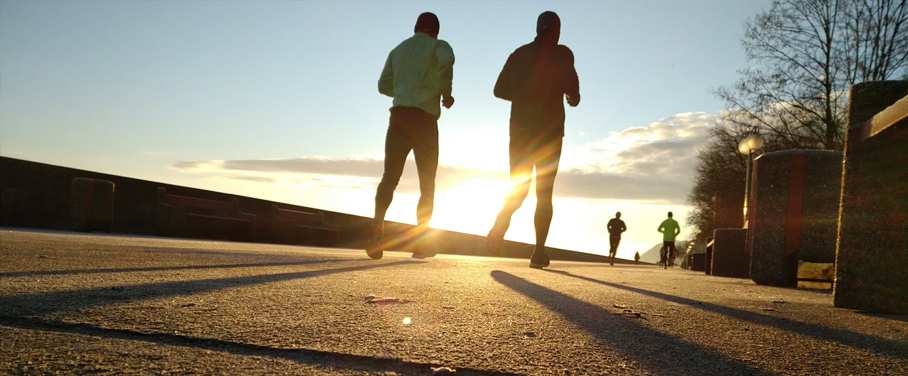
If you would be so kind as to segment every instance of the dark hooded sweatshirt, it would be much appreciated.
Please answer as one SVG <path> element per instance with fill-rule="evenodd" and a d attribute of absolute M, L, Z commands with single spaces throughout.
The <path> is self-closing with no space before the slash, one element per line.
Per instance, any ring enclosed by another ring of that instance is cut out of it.
<path fill-rule="evenodd" d="M 552 136 L 563 137 L 565 116 L 564 107 L 564 95 L 579 96 L 579 85 L 578 76 L 574 67 L 574 58 L 572 52 L 568 47 L 537 37 L 534 41 L 518 48 L 510 55 L 496 83 L 494 90 L 495 96 L 512 102 L 510 122 L 511 132 L 520 131 L 529 131 L 535 133 L 546 133 Z"/>

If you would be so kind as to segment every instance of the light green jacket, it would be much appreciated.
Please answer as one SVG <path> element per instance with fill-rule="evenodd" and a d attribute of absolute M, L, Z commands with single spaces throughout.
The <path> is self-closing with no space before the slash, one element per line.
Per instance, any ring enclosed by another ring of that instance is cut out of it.
<path fill-rule="evenodd" d="M 418 32 L 411 37 L 403 41 L 389 53 L 378 83 L 378 89 L 380 93 L 394 98 L 392 107 L 416 107 L 438 118 L 440 114 L 440 99 L 451 95 L 452 87 L 454 56 L 453 50 L 445 41 L 434 38 L 424 33 Z"/>
<path fill-rule="evenodd" d="M 680 232 L 680 227 L 677 221 L 673 220 L 675 219 L 668 218 L 661 223 L 658 229 L 659 232 L 663 233 L 663 241 L 674 241 L 676 237 Z"/>

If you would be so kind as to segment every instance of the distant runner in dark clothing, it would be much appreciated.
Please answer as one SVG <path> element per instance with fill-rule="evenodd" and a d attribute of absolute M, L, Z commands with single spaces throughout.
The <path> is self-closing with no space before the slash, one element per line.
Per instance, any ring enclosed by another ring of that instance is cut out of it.
<path fill-rule="evenodd" d="M 385 143 L 384 172 L 375 196 L 375 211 L 370 244 L 366 248 L 368 256 L 374 259 L 382 258 L 384 247 L 394 246 L 385 242 L 383 238 L 383 226 L 385 215 L 391 203 L 394 191 L 400 179 L 408 154 L 413 151 L 419 176 L 420 196 L 417 208 L 417 229 L 407 234 L 402 241 L 416 240 L 420 247 L 412 256 L 420 258 L 433 256 L 435 252 L 426 248 L 424 242 L 419 242 L 427 231 L 433 210 L 436 172 L 439 157 L 437 120 L 440 116 L 440 104 L 447 108 L 453 106 L 452 85 L 454 57 L 453 50 L 446 42 L 437 38 L 440 27 L 438 19 L 434 14 L 427 12 L 419 15 L 414 30 L 414 35 L 402 42 L 389 53 L 378 83 L 380 93 L 394 98 Z"/>
<path fill-rule="evenodd" d="M 607 227 L 609 233 L 610 239 L 610 251 L 609 249 L 610 264 L 614 266 L 614 261 L 616 254 L 621 238 L 621 234 L 627 229 L 625 224 L 620 218 L 622 213 L 617 212 L 614 218 L 608 222 Z"/>
<path fill-rule="evenodd" d="M 554 12 L 546 11 L 537 18 L 537 36 L 533 42 L 520 47 L 510 55 L 495 85 L 494 96 L 511 101 L 509 157 L 510 161 L 510 175 L 514 186 L 487 237 L 489 250 L 494 253 L 498 249 L 509 226 L 512 215 L 522 204 L 527 195 L 535 171 L 537 205 L 535 215 L 536 243 L 530 266 L 536 268 L 549 266 L 549 259 L 545 252 L 545 245 L 553 212 L 552 198 L 554 182 L 561 154 L 565 116 L 563 103 L 566 99 L 569 105 L 577 106 L 580 100 L 578 76 L 574 67 L 574 58 L 570 48 L 557 44 L 560 37 L 560 19 Z"/>

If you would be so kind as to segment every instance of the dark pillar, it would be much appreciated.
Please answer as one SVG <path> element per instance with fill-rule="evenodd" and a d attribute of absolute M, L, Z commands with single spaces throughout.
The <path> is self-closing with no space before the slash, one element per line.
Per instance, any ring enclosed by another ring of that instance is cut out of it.
<path fill-rule="evenodd" d="M 850 116 L 846 144 L 837 243 L 834 301 L 835 306 L 882 312 L 908 313 L 908 166 L 908 119 L 903 118 L 908 115 L 908 81 L 862 82 L 851 89 L 849 111 Z M 875 116 L 885 109 L 885 114 Z"/>
<path fill-rule="evenodd" d="M 712 272 L 712 264 L 714 252 L 714 243 L 715 245 L 714 239 L 707 243 L 704 261 L 704 270 L 705 274 L 710 275 Z"/>
<path fill-rule="evenodd" d="M 750 276 L 756 283 L 792 287 L 797 286 L 797 270 L 798 260 L 814 262 L 834 262 L 837 197 L 840 187 L 840 170 L 842 154 L 834 151 L 814 150 L 787 150 L 763 154 L 755 160 L 751 214 L 749 222 L 748 243 L 750 250 Z"/>

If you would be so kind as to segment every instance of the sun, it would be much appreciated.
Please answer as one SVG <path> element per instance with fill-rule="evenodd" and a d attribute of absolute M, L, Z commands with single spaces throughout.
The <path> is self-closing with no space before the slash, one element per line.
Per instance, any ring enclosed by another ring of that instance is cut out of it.
<path fill-rule="evenodd" d="M 436 194 L 435 205 L 435 214 L 432 221 L 432 227 L 442 228 L 477 234 L 484 234 L 492 224 L 497 213 L 510 189 L 510 182 L 504 179 L 472 178 L 463 181 L 447 189 Z"/>

